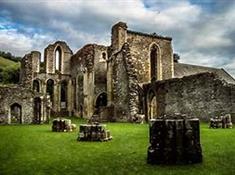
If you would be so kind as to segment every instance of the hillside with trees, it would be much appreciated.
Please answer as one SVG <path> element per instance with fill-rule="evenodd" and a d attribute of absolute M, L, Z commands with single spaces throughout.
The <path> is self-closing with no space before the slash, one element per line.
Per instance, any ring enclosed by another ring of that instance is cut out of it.
<path fill-rule="evenodd" d="M 12 84 L 17 83 L 19 82 L 20 66 L 20 57 L 16 57 L 12 55 L 12 54 L 8 52 L 4 52 L 0 51 L 0 83 L 3 84 Z"/>

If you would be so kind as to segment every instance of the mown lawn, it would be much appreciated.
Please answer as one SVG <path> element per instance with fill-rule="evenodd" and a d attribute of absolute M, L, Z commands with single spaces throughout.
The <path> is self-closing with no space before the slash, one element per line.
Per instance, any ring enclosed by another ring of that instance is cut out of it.
<path fill-rule="evenodd" d="M 100 174 L 141 174 L 172 175 L 176 174 L 185 175 L 189 175 L 193 174 L 198 175 L 210 175 L 235 174 L 235 129 L 208 129 L 207 124 L 201 124 L 201 141 L 203 152 L 203 164 L 172 166 L 147 165 L 146 161 L 148 142 L 148 124 L 143 125 L 124 123 L 107 123 L 107 127 L 112 132 L 113 140 L 109 142 L 76 142 L 78 131 L 70 133 L 55 133 L 51 132 L 51 125 L 0 126 L 0 174 L 3 175 L 7 174 L 11 175 L 16 174 L 22 174 L 26 175 L 35 174 L 60 174 L 67 175 L 74 174 L 78 175 L 87 174 L 91 175 Z M 82 121 L 76 121 L 77 125 Z"/>

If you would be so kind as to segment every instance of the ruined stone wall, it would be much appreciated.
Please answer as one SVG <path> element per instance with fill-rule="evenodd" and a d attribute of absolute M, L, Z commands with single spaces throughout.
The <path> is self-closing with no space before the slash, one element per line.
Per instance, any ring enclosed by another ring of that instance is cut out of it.
<path fill-rule="evenodd" d="M 32 71 L 35 72 L 39 73 L 40 71 L 40 65 L 41 53 L 37 51 L 33 51 L 31 52 L 32 56 Z"/>
<path fill-rule="evenodd" d="M 135 60 L 131 57 L 129 45 L 130 44 L 126 43 L 123 46 L 122 50 L 114 55 L 113 54 L 112 63 L 112 84 L 113 102 L 115 106 L 115 108 L 117 120 L 123 120 L 127 121 L 129 120 L 138 113 L 139 109 L 138 88 L 137 72 L 135 68 L 134 69 L 134 64 Z"/>
<path fill-rule="evenodd" d="M 151 81 L 150 72 L 150 57 L 151 47 L 154 43 L 158 48 L 157 59 L 157 76 L 156 76 L 158 80 L 164 79 L 168 79 L 173 77 L 173 54 L 171 42 L 171 38 L 163 37 L 156 35 L 152 35 L 131 31 L 127 31 L 127 41 L 129 44 L 132 57 L 136 60 L 135 65 L 135 67 L 138 73 L 138 80 L 140 83 L 149 82 Z"/>
<path fill-rule="evenodd" d="M 31 88 L 32 81 L 34 73 L 41 71 L 40 70 L 40 60 L 41 56 L 40 52 L 34 51 L 30 52 L 32 53 L 27 54 L 22 58 L 21 63 L 20 78 L 20 82 L 24 87 Z"/>
<path fill-rule="evenodd" d="M 14 86 L 1 86 L 0 89 L 0 123 L 6 123 L 10 124 L 11 123 L 10 110 L 10 106 L 15 103 L 19 104 L 22 108 L 22 123 L 31 123 L 33 120 L 34 113 L 33 112 L 33 93 L 32 91 L 21 86 L 16 85 Z"/>
<path fill-rule="evenodd" d="M 113 61 L 113 73 L 112 77 L 113 91 L 112 90 L 113 96 L 113 101 L 115 106 L 116 112 L 116 116 L 117 120 L 128 120 L 129 110 L 129 101 L 128 97 L 129 91 L 128 84 L 129 86 L 129 81 L 127 73 L 127 69 L 124 61 L 123 60 L 123 53 L 121 52 L 116 55 L 115 54 L 115 58 Z"/>
<path fill-rule="evenodd" d="M 62 41 L 58 41 L 53 44 L 48 45 L 48 46 L 44 51 L 44 57 L 46 69 L 47 74 L 48 73 L 55 73 L 66 74 L 70 74 L 70 60 L 72 55 L 73 55 L 72 51 L 66 43 Z M 58 48 L 61 49 L 61 59 L 60 70 L 56 70 L 56 51 Z"/>
<path fill-rule="evenodd" d="M 145 100 L 146 116 L 148 116 L 148 110 L 149 104 L 148 94 L 152 89 L 156 95 L 157 103 L 157 116 L 168 114 L 180 113 L 185 114 L 190 117 L 197 117 L 203 120 L 207 120 L 211 117 L 218 115 L 221 115 L 221 113 L 235 113 L 235 86 L 227 83 L 219 79 L 218 76 L 212 73 L 202 73 L 181 78 L 176 78 L 168 80 L 153 82 L 155 83 L 144 85 L 145 96 Z"/>
<path fill-rule="evenodd" d="M 71 115 L 73 110 L 73 98 L 72 89 L 73 89 L 70 75 L 60 74 L 42 73 L 35 73 L 34 76 L 33 80 L 35 79 L 39 81 L 40 83 L 41 90 L 40 92 L 46 95 L 48 93 L 46 92 L 47 86 L 47 81 L 50 79 L 54 81 L 54 92 L 52 106 L 52 114 L 57 115 Z M 61 92 L 61 83 L 62 81 L 66 81 L 67 83 L 67 104 L 66 108 L 62 114 L 61 112 L 61 98 L 60 100 Z"/>
<path fill-rule="evenodd" d="M 111 39 L 111 44 L 112 52 L 114 52 L 114 53 L 120 50 L 125 42 L 126 42 L 127 36 L 127 24 L 123 22 L 119 22 L 112 27 L 111 36 L 112 34 Z"/>
<path fill-rule="evenodd" d="M 94 73 L 95 75 L 94 80 L 95 88 L 94 93 L 95 97 L 94 98 L 94 105 L 96 102 L 96 98 L 97 100 L 98 95 L 104 92 L 107 93 L 107 58 L 108 60 L 107 47 L 105 46 L 99 45 L 95 45 L 94 49 Z M 105 57 L 105 58 L 102 57 L 106 56 Z"/>
<path fill-rule="evenodd" d="M 174 71 L 173 65 L 173 54 L 171 42 L 172 39 L 168 37 L 164 37 L 156 34 L 149 34 L 143 33 L 127 30 L 127 23 L 119 22 L 112 27 L 111 48 L 111 53 L 114 54 L 119 51 L 120 51 L 124 44 L 124 43 L 128 43 L 130 48 L 131 54 L 133 59 L 135 59 L 135 63 L 134 66 L 137 71 L 137 75 L 139 83 L 143 83 L 150 82 L 152 77 L 151 76 L 151 63 L 150 59 L 151 49 L 153 46 L 157 48 L 157 55 L 156 66 L 157 64 L 156 78 L 159 80 L 172 78 L 174 74 L 173 69 Z"/>
<path fill-rule="evenodd" d="M 94 81 L 94 65 L 95 51 L 94 47 L 96 47 L 92 44 L 88 44 L 79 50 L 76 54 L 72 56 L 71 63 L 72 67 L 71 74 L 73 79 L 74 77 L 77 81 L 76 90 L 76 94 L 77 94 L 75 98 L 77 107 L 76 108 L 75 113 L 79 114 L 84 117 L 87 118 L 91 117 L 94 111 L 94 106 L 93 108 L 94 100 L 94 88 L 95 90 Z"/>

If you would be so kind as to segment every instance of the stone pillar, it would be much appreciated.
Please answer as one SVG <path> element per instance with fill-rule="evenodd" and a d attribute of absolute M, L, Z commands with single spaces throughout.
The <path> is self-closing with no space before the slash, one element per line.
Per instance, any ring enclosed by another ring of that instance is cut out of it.
<path fill-rule="evenodd" d="M 43 121 L 44 123 L 44 98 L 42 97 L 40 97 L 41 101 L 41 112 L 40 110 L 41 115 L 41 119 L 40 119 L 42 124 Z"/>
<path fill-rule="evenodd" d="M 83 87 L 84 91 L 84 114 L 85 118 L 89 118 L 93 115 L 94 109 L 94 99 L 93 101 L 94 95 L 94 72 L 86 72 L 84 75 L 84 89 Z"/>
<path fill-rule="evenodd" d="M 50 45 L 45 49 L 44 53 L 44 57 L 46 70 L 46 73 L 55 73 L 55 65 L 54 67 L 55 63 L 55 58 L 54 49 L 52 45 Z"/>
<path fill-rule="evenodd" d="M 60 110 L 60 95 L 59 97 L 60 91 L 60 84 L 55 82 L 54 87 L 54 92 L 53 105 L 53 109 L 56 111 L 54 112 L 59 112 Z"/>
<path fill-rule="evenodd" d="M 24 124 L 24 116 L 25 114 L 24 115 L 25 111 L 24 109 L 26 108 L 22 105 L 21 106 L 21 124 Z"/>
<path fill-rule="evenodd" d="M 80 107 L 78 101 L 80 100 L 78 99 L 79 89 L 78 76 L 76 76 L 76 88 L 75 86 L 76 90 L 75 98 L 76 102 L 76 115 L 80 114 L 78 112 Z M 79 115 L 79 117 L 80 117 L 80 116 Z"/>
<path fill-rule="evenodd" d="M 114 52 L 117 51 L 119 51 L 122 47 L 125 42 L 126 42 L 127 36 L 127 28 L 128 28 L 126 23 L 122 22 L 119 22 L 113 26 L 112 29 L 111 45 Z"/>
<path fill-rule="evenodd" d="M 8 111 L 8 122 L 6 123 L 11 124 L 11 108 L 9 106 Z"/>
<path fill-rule="evenodd" d="M 73 115 L 72 114 L 73 99 L 72 97 L 73 97 L 72 83 L 71 78 L 68 82 L 68 86 L 67 89 L 68 87 L 67 92 L 67 109 L 69 113 L 69 116 Z"/>
<path fill-rule="evenodd" d="M 88 83 L 87 73 L 88 72 L 84 73 L 84 81 L 83 79 L 84 82 L 83 87 L 84 85 L 83 89 L 84 93 L 84 107 L 83 105 L 84 118 L 89 118 L 88 109 L 89 111 L 88 106 L 89 105 L 88 102 L 89 104 L 88 99 L 88 87 L 87 83 Z"/>
<path fill-rule="evenodd" d="M 112 81 L 113 74 L 112 76 L 113 73 L 113 69 L 111 60 L 108 61 L 107 72 L 107 92 L 108 106 L 112 104 L 113 100 L 112 85 L 113 82 Z"/>
<path fill-rule="evenodd" d="M 32 58 L 32 71 L 38 73 L 40 72 L 40 65 L 41 53 L 37 51 L 33 51 L 31 52 Z"/>
<path fill-rule="evenodd" d="M 189 119 L 185 118 L 177 119 L 172 119 L 160 118 L 162 119 L 157 119 L 151 122 L 150 123 L 150 145 L 148 149 L 148 156 L 147 161 L 151 164 L 187 164 L 198 163 L 202 162 L 202 152 L 200 142 L 200 127 L 198 119 Z"/>

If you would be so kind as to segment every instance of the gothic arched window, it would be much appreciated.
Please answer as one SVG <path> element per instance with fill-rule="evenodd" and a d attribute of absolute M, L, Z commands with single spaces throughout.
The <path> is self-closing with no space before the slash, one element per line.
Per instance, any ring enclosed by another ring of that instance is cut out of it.
<path fill-rule="evenodd" d="M 56 47 L 58 48 L 55 50 L 55 70 L 61 71 L 62 56 L 62 51 L 60 47 Z"/>

